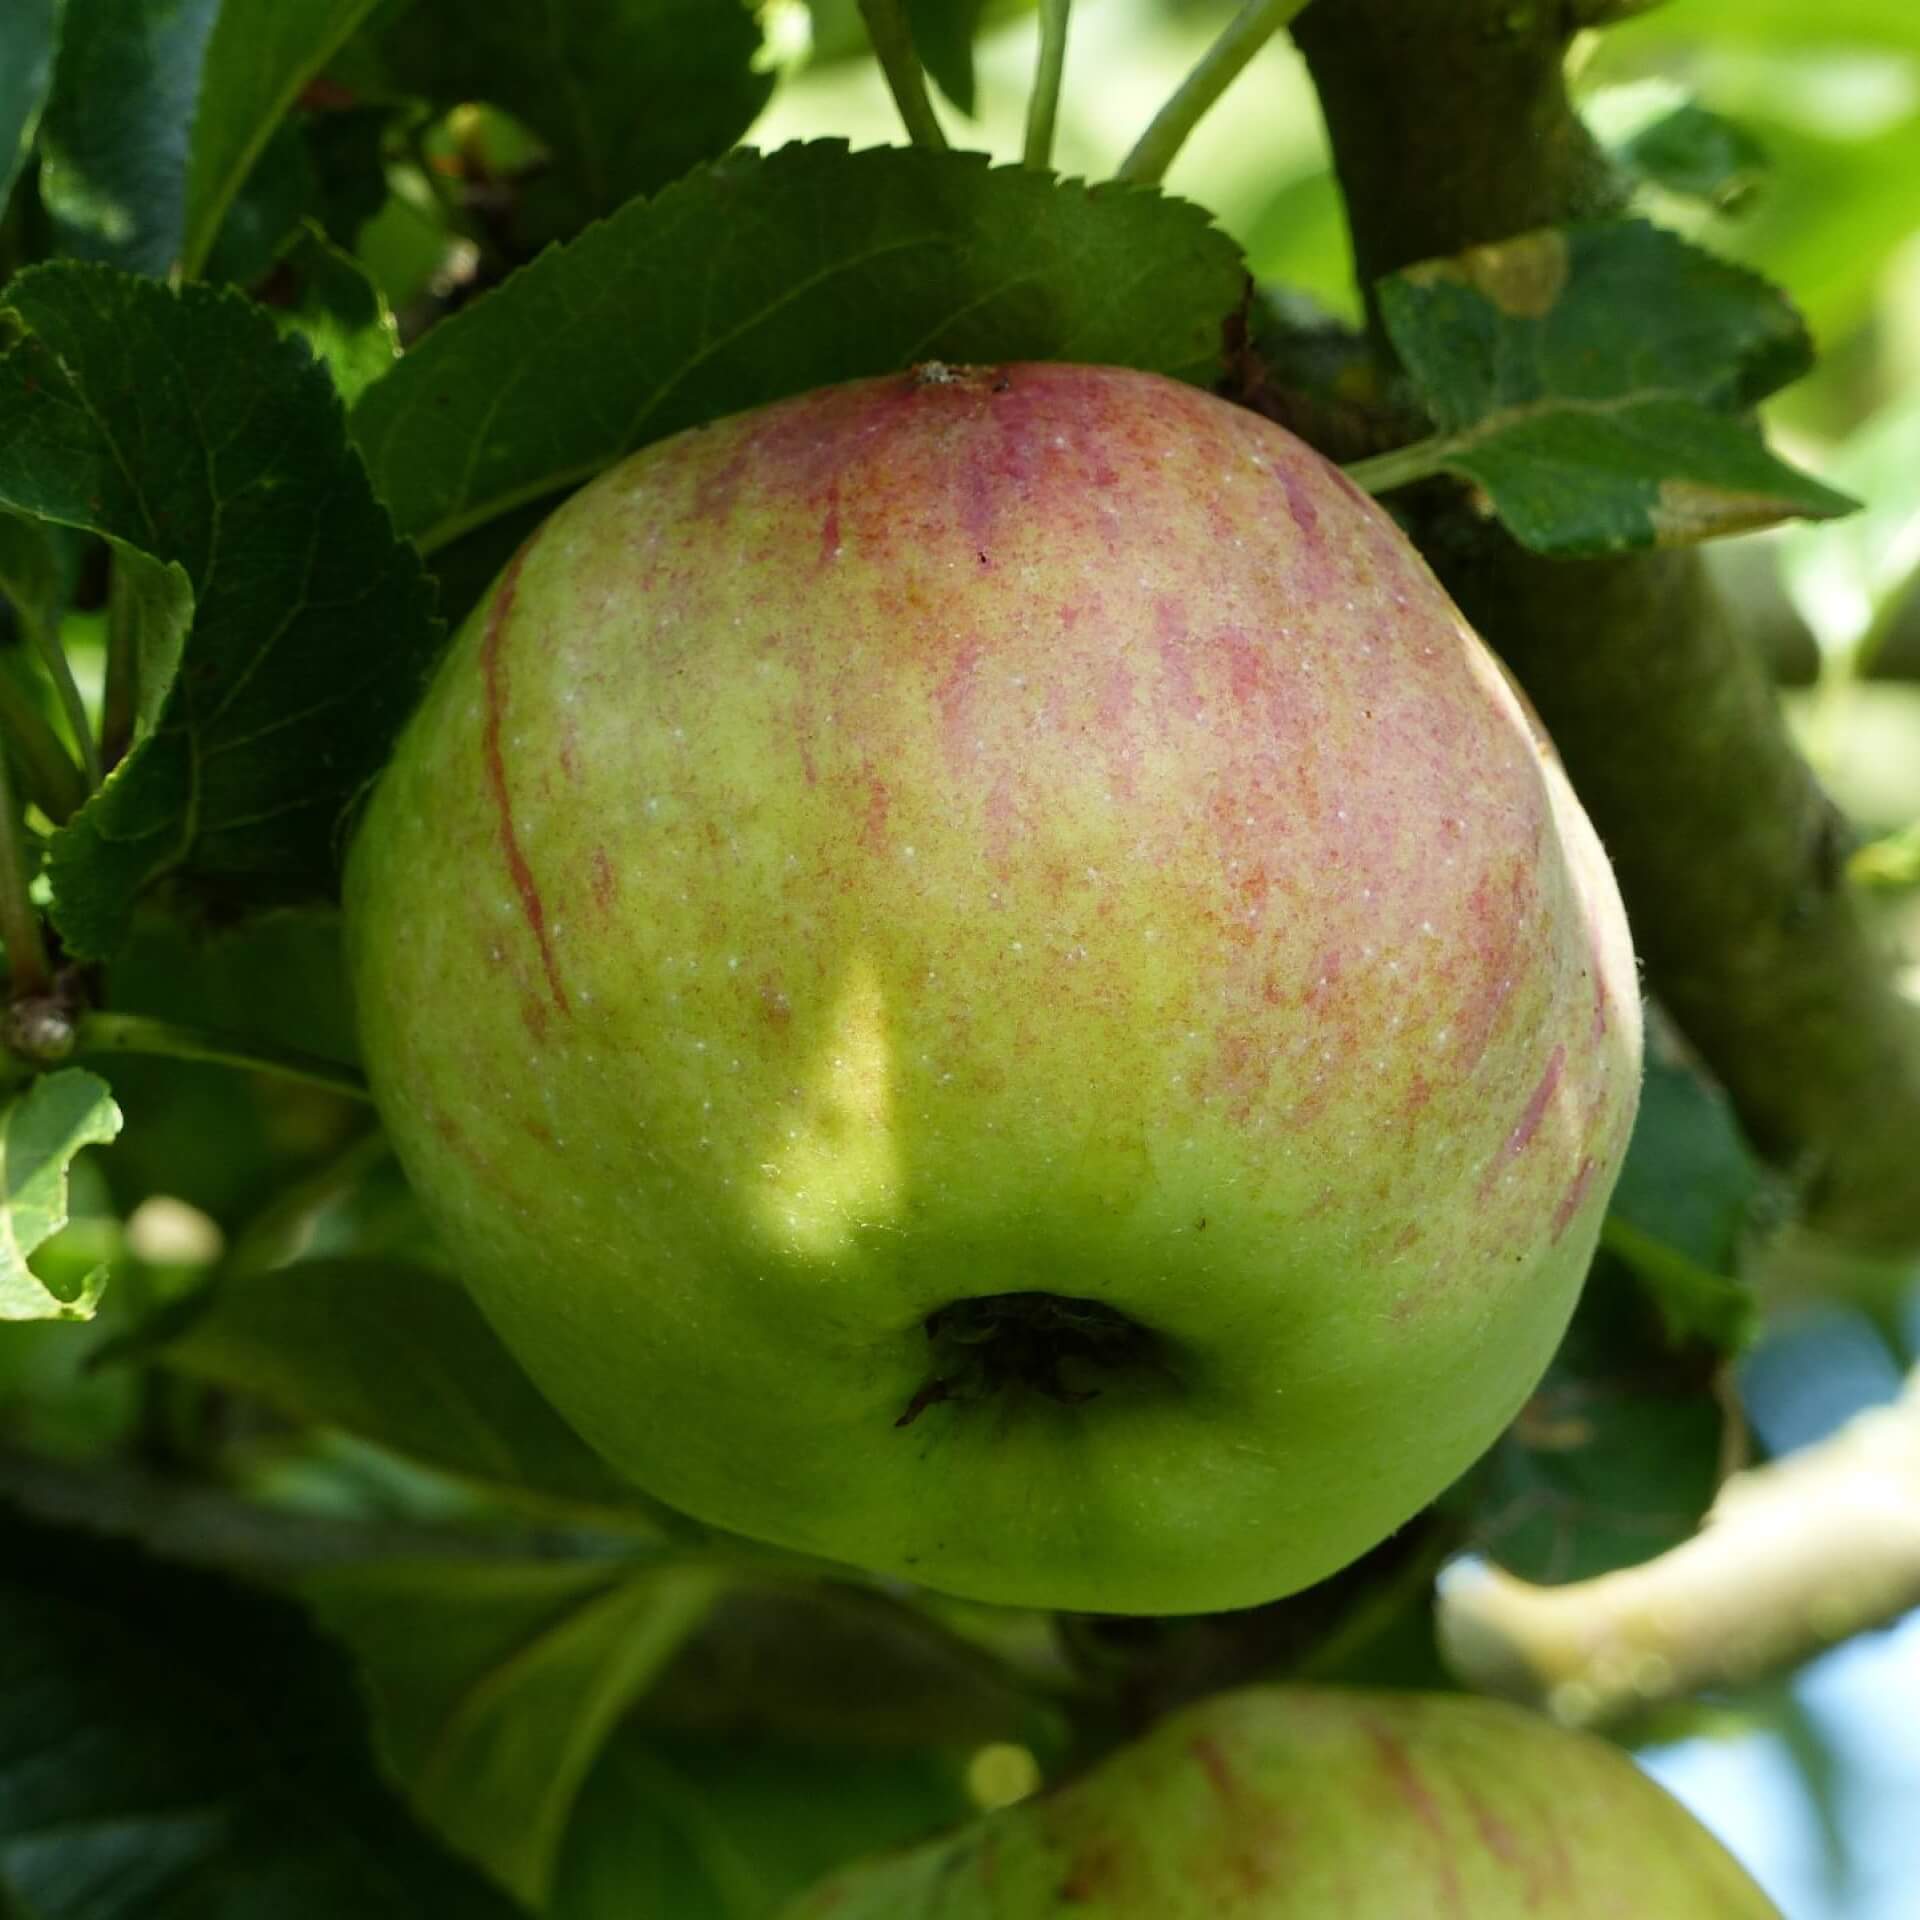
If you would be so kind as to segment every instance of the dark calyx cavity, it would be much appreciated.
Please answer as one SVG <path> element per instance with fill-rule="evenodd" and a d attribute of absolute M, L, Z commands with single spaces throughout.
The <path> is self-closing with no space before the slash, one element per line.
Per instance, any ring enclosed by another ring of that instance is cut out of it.
<path fill-rule="evenodd" d="M 930 1374 L 894 1424 L 907 1428 L 933 1405 L 970 1403 L 1030 1391 L 1062 1404 L 1078 1404 L 1097 1397 L 1106 1381 L 1154 1364 L 1156 1337 L 1120 1311 L 1096 1301 L 1031 1291 L 962 1299 L 933 1311 L 923 1324 L 933 1359 Z"/>

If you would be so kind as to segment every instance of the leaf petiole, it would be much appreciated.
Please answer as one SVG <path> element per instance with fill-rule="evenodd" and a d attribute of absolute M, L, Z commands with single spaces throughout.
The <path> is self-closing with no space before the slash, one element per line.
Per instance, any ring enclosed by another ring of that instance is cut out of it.
<path fill-rule="evenodd" d="M 75 761 L 25 685 L 14 674 L 0 667 L 0 738 L 9 752 L 26 801 L 38 807 L 54 825 L 64 824 L 88 799 L 88 785 Z M 82 735 L 91 747 L 91 733 Z"/>
<path fill-rule="evenodd" d="M 30 894 L 30 882 L 21 842 L 22 825 L 5 754 L 0 751 L 0 944 L 4 944 L 8 970 L 8 994 L 13 1001 L 45 993 L 51 985 L 51 969 L 38 915 Z"/>
<path fill-rule="evenodd" d="M 364 1102 L 371 1097 L 363 1076 L 351 1065 L 321 1056 L 146 1016 L 89 1010 L 75 1021 L 73 1054 L 126 1053 L 157 1055 L 267 1073 Z"/>
<path fill-rule="evenodd" d="M 860 0 L 860 6 L 876 55 L 912 143 L 933 150 L 944 150 L 949 144 L 935 114 L 901 0 Z"/>
<path fill-rule="evenodd" d="M 1375 495 L 1431 477 L 1445 470 L 1448 459 L 1460 443 L 1448 436 L 1431 436 L 1402 447 L 1346 465 L 1341 469 L 1350 481 L 1367 493 Z"/>
<path fill-rule="evenodd" d="M 1033 87 L 1028 106 L 1023 156 L 1025 166 L 1043 170 L 1050 167 L 1064 67 L 1068 22 L 1072 0 L 1039 0 L 1040 39 Z"/>
<path fill-rule="evenodd" d="M 1303 11 L 1309 0 L 1247 0 L 1155 117 L 1115 174 L 1118 181 L 1153 186 L 1161 181 L 1189 134 L 1265 43 Z"/>

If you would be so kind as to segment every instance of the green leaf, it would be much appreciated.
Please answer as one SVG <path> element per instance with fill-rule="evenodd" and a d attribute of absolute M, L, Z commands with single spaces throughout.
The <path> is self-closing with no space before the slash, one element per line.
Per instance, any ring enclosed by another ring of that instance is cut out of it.
<path fill-rule="evenodd" d="M 164 1057 L 126 1054 L 113 1060 L 113 1087 L 129 1123 L 117 1143 L 98 1158 L 122 1211 L 131 1211 L 151 1192 L 173 1196 L 211 1215 L 234 1240 L 234 1258 L 251 1251 L 251 1223 L 272 1218 L 293 1199 L 288 1183 L 331 1167 L 366 1121 L 364 1108 L 276 1078 Z M 355 1054 L 337 915 L 323 908 L 255 915 L 213 931 L 152 912 L 141 913 L 107 969 L 102 1001 L 116 1011 L 215 1029 L 243 1046 L 295 1048 L 346 1062 Z M 303 1236 L 319 1230 L 309 1217 L 295 1222 Z M 337 1199 L 346 1208 L 357 1191 L 350 1183 Z"/>
<path fill-rule="evenodd" d="M 376 0 L 224 0 L 206 48 L 185 184 L 182 268 L 191 277 L 206 261 L 227 211 L 254 164 L 308 81 L 324 66 L 371 10 Z"/>
<path fill-rule="evenodd" d="M 0 209 L 3 209 L 29 151 L 51 86 L 59 39 L 61 0 L 11 0 L 0 16 Z"/>
<path fill-rule="evenodd" d="M 184 568 L 176 561 L 163 562 L 117 539 L 114 543 L 114 617 L 125 625 L 136 674 L 133 745 L 146 741 L 159 727 L 194 621 L 193 586 Z"/>
<path fill-rule="evenodd" d="M 54 82 L 41 127 L 40 187 L 61 252 L 146 274 L 165 275 L 180 258 L 190 141 L 205 52 L 221 0 L 66 0 L 62 41 Z"/>
<path fill-rule="evenodd" d="M 157 1356 L 167 1365 L 264 1400 L 286 1415 L 339 1428 L 461 1477 L 512 1492 L 639 1516 L 647 1512 L 643 1497 L 629 1490 L 548 1406 L 457 1284 L 425 1269 L 388 1260 L 315 1260 L 215 1288 L 201 1313 Z"/>
<path fill-rule="evenodd" d="M 1076 359 L 1206 378 L 1218 358 L 1220 325 L 1241 297 L 1239 255 L 1201 210 L 1148 190 L 1060 183 L 1024 168 L 991 168 L 983 156 L 884 148 L 854 155 L 832 142 L 730 157 L 556 249 L 439 326 L 356 406 L 352 430 L 400 527 L 432 550 L 510 510 L 576 486 L 636 447 L 710 418 L 817 386 L 927 360 Z"/>
<path fill-rule="evenodd" d="M 429 581 L 393 532 L 343 434 L 340 407 L 327 375 L 245 300 L 205 288 L 167 289 L 100 268 L 65 264 L 29 269 L 8 285 L 8 306 L 27 335 L 0 363 L 0 504 L 106 535 L 186 574 L 196 603 L 190 638 L 153 729 L 52 847 L 55 919 L 74 955 L 97 958 L 119 941 L 138 892 L 168 874 L 206 893 L 241 891 L 250 904 L 331 894 L 344 805 L 380 767 L 438 643 Z"/>
<path fill-rule="evenodd" d="M 798 1742 L 903 1750 L 933 1744 L 961 1751 L 998 1741 L 1061 1754 L 1067 1743 L 1063 1715 L 1028 1668 L 972 1641 L 924 1604 L 906 1604 L 859 1586 L 824 1582 L 740 1586 L 726 1593 L 648 1695 L 637 1716 L 657 1731 L 720 1736 L 750 1725 Z M 1032 1617 L 1049 1657 L 1056 1654 L 1050 1621 Z M 1000 1609 L 991 1616 L 996 1627 L 1023 1617 Z M 1035 1663 L 1053 1680 L 1047 1658 Z"/>
<path fill-rule="evenodd" d="M 419 1831 L 377 1779 L 351 1671 L 291 1603 L 198 1571 L 166 1566 L 126 1547 L 0 1515 L 0 1909 L 47 1920 L 231 1920 L 269 1915 L 275 1920 L 513 1920 L 520 1909 Z"/>
<path fill-rule="evenodd" d="M 271 272 L 279 251 L 322 200 L 322 189 L 306 127 L 300 120 L 288 120 L 275 128 L 226 211 L 213 245 L 193 276 L 218 284 L 231 284 L 267 298 L 271 291 L 258 285 Z"/>
<path fill-rule="evenodd" d="M 1656 1058 L 1648 1062 L 1635 1129 L 1605 1230 L 1607 1247 L 1632 1267 L 1662 1310 L 1671 1336 L 1702 1338 L 1725 1350 L 1738 1347 L 1751 1330 L 1752 1300 L 1736 1278 L 1743 1244 L 1753 1230 L 1767 1189 L 1766 1177 L 1740 1134 L 1726 1096 L 1687 1070 Z"/>
<path fill-rule="evenodd" d="M 69 1068 L 39 1078 L 0 1109 L 0 1285 L 0 1322 L 46 1319 L 86 1319 L 92 1317 L 104 1280 L 104 1269 L 87 1275 L 74 1298 L 62 1298 L 49 1291 L 28 1266 L 28 1257 L 68 1223 L 68 1172 L 78 1151 L 111 1141 L 121 1128 L 121 1115 L 106 1084 L 87 1071 Z"/>
<path fill-rule="evenodd" d="M 1765 1193 L 1765 1177 L 1740 1135 L 1725 1096 L 1677 1064 L 1656 1057 L 1648 1062 L 1633 1136 L 1605 1227 L 1602 1245 L 1571 1330 L 1538 1393 L 1478 1476 L 1478 1544 L 1511 1570 L 1545 1582 L 1583 1578 L 1639 1561 L 1689 1536 L 1711 1502 L 1723 1467 L 1727 1413 L 1712 1384 L 1728 1354 L 1744 1345 L 1754 1327 L 1754 1302 L 1736 1272 Z"/>
<path fill-rule="evenodd" d="M 1739 123 L 1689 101 L 1638 130 L 1619 148 L 1618 157 L 1634 172 L 1673 194 L 1703 201 L 1721 210 L 1734 210 L 1757 191 L 1771 170 L 1766 147 Z"/>
<path fill-rule="evenodd" d="M 584 1790 L 556 1880 L 548 1920 L 634 1920 L 636 1887 L 647 1889 L 649 1912 L 679 1920 L 770 1920 L 793 1897 L 825 1873 L 854 1859 L 913 1843 L 978 1814 L 966 1791 L 961 1757 L 935 1750 L 886 1751 L 776 1739 L 746 1729 L 721 1737 L 665 1736 L 630 1725 L 616 1734 Z"/>
<path fill-rule="evenodd" d="M 281 252 L 274 291 L 279 302 L 271 310 L 277 327 L 300 336 L 329 372 L 343 400 L 350 404 L 376 379 L 391 371 L 400 353 L 394 317 L 367 272 L 353 256 L 335 245 L 315 222 L 308 221 Z"/>
<path fill-rule="evenodd" d="M 453 1846 L 542 1912 L 575 1798 L 614 1726 L 708 1611 L 724 1577 L 712 1567 L 667 1565 L 638 1569 L 508 1564 L 372 1568 L 313 1577 L 304 1589 L 320 1618 L 354 1648 L 373 1701 L 386 1755 L 419 1813 Z M 650 1897 L 650 1911 L 678 1912 Z"/>
<path fill-rule="evenodd" d="M 1604 1251 L 1596 1261 L 1569 1333 L 1544 1383 L 1468 1484 L 1477 1503 L 1472 1545 L 1507 1569 L 1542 1584 L 1584 1579 L 1640 1562 L 1692 1536 L 1710 1504 L 1722 1474 L 1726 1413 L 1711 1390 L 1720 1351 L 1699 1341 L 1675 1345 L 1634 1273 Z"/>
<path fill-rule="evenodd" d="M 925 68 L 941 90 L 964 114 L 973 114 L 975 98 L 974 42 L 986 0 L 906 0 L 906 12 L 915 48 Z"/>
<path fill-rule="evenodd" d="M 1546 230 L 1417 266 L 1380 282 L 1381 318 L 1440 435 L 1411 453 L 1479 484 L 1516 538 L 1538 551 L 1567 556 L 1686 543 L 1796 515 L 1828 518 L 1853 503 L 1775 458 L 1739 413 L 1806 369 L 1811 350 L 1798 315 L 1766 282 L 1645 223 L 1628 221 Z M 1386 486 L 1398 455 L 1377 462 Z M 1371 462 L 1353 470 L 1364 485 Z"/>
<path fill-rule="evenodd" d="M 569 203 L 549 214 L 551 231 L 567 233 L 726 151 L 745 132 L 770 95 L 772 76 L 753 70 L 762 40 L 751 9 L 737 0 L 494 0 L 479 8 L 459 0 L 416 0 L 371 36 L 375 73 L 392 87 L 445 107 L 480 100 L 510 111 L 538 136 L 551 157 L 551 172 L 538 188 Z"/>

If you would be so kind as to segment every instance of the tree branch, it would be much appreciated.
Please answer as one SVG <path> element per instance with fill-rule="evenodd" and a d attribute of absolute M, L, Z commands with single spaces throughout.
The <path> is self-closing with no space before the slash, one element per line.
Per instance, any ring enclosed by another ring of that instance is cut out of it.
<path fill-rule="evenodd" d="M 1920 1602 L 1920 1379 L 1914 1379 L 1896 1404 L 1860 1415 L 1829 1439 L 1773 1464 L 1734 1476 L 1724 1485 L 1700 1534 L 1652 1561 L 1598 1578 L 1554 1588 L 1536 1587 L 1477 1561 L 1459 1563 L 1440 1582 L 1437 1622 L 1442 1649 L 1459 1678 L 1476 1688 L 1517 1698 L 1577 1725 L 1615 1722 L 1658 1702 L 1753 1680 L 1894 1619 Z"/>
<path fill-rule="evenodd" d="M 1513 669 L 1549 727 L 1617 868 L 1650 986 L 1728 1090 L 1755 1145 L 1800 1178 L 1810 1223 L 1858 1250 L 1897 1253 L 1920 1245 L 1920 1182 L 1912 1179 L 1911 1142 L 1920 1136 L 1920 1012 L 1901 1000 L 1844 879 L 1846 829 L 1789 742 L 1759 653 L 1732 629 L 1693 553 L 1667 553 L 1568 563 L 1536 558 L 1464 508 L 1457 488 L 1435 487 L 1405 499 L 1426 555 L 1474 625 Z M 1564 49 L 1578 10 L 1540 0 L 1342 0 L 1308 9 L 1294 30 L 1320 92 L 1365 284 L 1406 265 L 1535 227 L 1615 211 L 1620 189 L 1570 104 L 1563 78 Z"/>

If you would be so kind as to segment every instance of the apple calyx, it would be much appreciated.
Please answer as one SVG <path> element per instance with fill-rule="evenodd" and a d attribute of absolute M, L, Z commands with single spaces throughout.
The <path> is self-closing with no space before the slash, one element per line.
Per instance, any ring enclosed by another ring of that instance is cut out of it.
<path fill-rule="evenodd" d="M 1063 1404 L 1078 1404 L 1097 1397 L 1101 1387 L 1086 1382 L 1151 1363 L 1158 1343 L 1154 1335 L 1130 1317 L 1100 1302 L 1034 1290 L 960 1299 L 931 1313 L 923 1326 L 936 1355 L 936 1368 L 894 1424 L 907 1428 L 935 1404 L 983 1400 L 1003 1392 L 1034 1391 Z"/>

